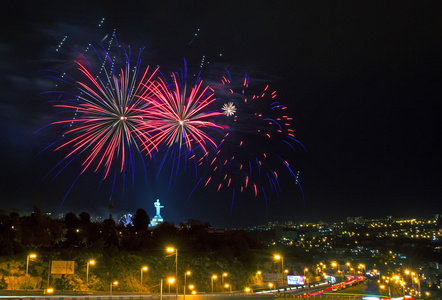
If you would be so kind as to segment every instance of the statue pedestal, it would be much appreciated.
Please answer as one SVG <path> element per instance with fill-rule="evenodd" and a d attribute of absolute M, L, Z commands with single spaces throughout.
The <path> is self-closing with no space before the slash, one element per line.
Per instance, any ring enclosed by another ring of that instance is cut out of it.
<path fill-rule="evenodd" d="M 155 216 L 151 221 L 150 226 L 153 227 L 158 225 L 162 223 L 163 223 L 163 218 L 160 216 Z"/>

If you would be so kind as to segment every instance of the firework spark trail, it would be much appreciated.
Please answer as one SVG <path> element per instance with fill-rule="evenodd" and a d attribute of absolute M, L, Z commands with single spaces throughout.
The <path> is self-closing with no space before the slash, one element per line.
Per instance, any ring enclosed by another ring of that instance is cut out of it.
<path fill-rule="evenodd" d="M 234 191 L 232 197 L 232 207 L 235 197 L 235 187 L 238 194 L 248 191 L 255 197 L 262 196 L 267 206 L 269 193 L 278 196 L 281 189 L 279 181 L 279 176 L 288 170 L 288 174 L 296 177 L 290 166 L 290 158 L 296 150 L 296 145 L 300 145 L 305 150 L 304 146 L 294 138 L 294 131 L 292 127 L 292 118 L 287 115 L 286 111 L 287 107 L 275 100 L 277 93 L 271 90 L 267 84 L 260 92 L 256 86 L 250 86 L 251 81 L 246 73 L 240 85 L 235 86 L 229 74 L 222 78 L 219 94 L 224 103 L 225 125 L 226 132 L 210 160 L 210 170 L 203 175 L 205 187 L 211 186 L 218 191 L 222 189 L 230 189 Z M 228 112 L 229 107 L 235 107 L 235 116 Z"/>
<path fill-rule="evenodd" d="M 149 137 L 150 146 L 159 149 L 163 145 L 167 145 L 166 155 L 164 155 L 162 165 L 167 157 L 173 160 L 173 168 L 177 171 L 181 160 L 183 159 L 187 165 L 188 160 L 195 160 L 199 162 L 213 149 L 217 148 L 217 143 L 210 135 L 212 131 L 220 131 L 223 127 L 212 121 L 213 118 L 222 115 L 223 112 L 210 110 L 210 107 L 215 101 L 213 90 L 208 86 L 203 86 L 203 82 L 199 75 L 193 87 L 188 91 L 186 74 L 188 74 L 186 68 L 180 77 L 177 73 L 171 73 L 172 81 L 170 84 L 164 76 L 158 77 L 150 84 L 145 86 L 148 91 L 147 96 L 141 98 L 146 102 L 148 109 L 149 121 L 142 124 L 140 130 L 147 133 Z M 147 148 L 149 152 L 155 150 Z"/>
<path fill-rule="evenodd" d="M 57 104 L 53 107 L 64 108 L 76 112 L 83 116 L 79 118 L 57 121 L 52 124 L 68 124 L 73 122 L 77 125 L 65 132 L 65 136 L 72 136 L 70 139 L 54 150 L 58 150 L 69 146 L 73 149 L 66 157 L 82 151 L 89 148 L 90 153 L 84 160 L 82 173 L 88 169 L 92 163 L 96 162 L 95 172 L 104 165 L 106 178 L 111 167 L 118 159 L 120 173 L 125 168 L 128 148 L 135 145 L 140 141 L 144 144 L 150 144 L 147 136 L 138 129 L 144 121 L 144 115 L 139 113 L 145 110 L 140 109 L 140 105 L 145 106 L 144 102 L 139 101 L 134 95 L 143 85 L 139 85 L 132 93 L 135 78 L 124 75 L 130 72 L 128 63 L 125 70 L 120 70 L 121 77 L 112 76 L 111 86 L 93 76 L 83 63 L 77 62 L 81 73 L 87 77 L 90 85 L 77 81 L 81 93 L 77 99 L 69 101 L 74 104 Z M 142 78 L 146 76 L 148 70 L 147 68 Z"/>
<path fill-rule="evenodd" d="M 58 93 L 69 97 L 55 102 L 54 107 L 63 109 L 62 113 L 69 116 L 65 119 L 55 121 L 50 125 L 60 125 L 63 132 L 63 138 L 50 146 L 56 146 L 54 151 L 68 149 L 67 155 L 50 172 L 59 167 L 63 169 L 73 161 L 78 159 L 82 161 L 80 175 L 90 169 L 97 171 L 103 169 L 103 180 L 107 178 L 112 169 L 125 174 L 126 169 L 131 169 L 133 177 L 135 153 L 139 153 L 141 158 L 141 150 L 148 150 L 147 155 L 152 156 L 151 150 L 155 149 L 146 133 L 141 130 L 148 117 L 148 103 L 142 100 L 149 92 L 147 88 L 151 82 L 157 70 L 150 71 L 148 67 L 141 71 L 140 60 L 140 52 L 134 66 L 131 65 L 131 52 L 124 50 L 123 54 L 124 60 L 120 62 L 121 67 L 117 66 L 109 52 L 105 50 L 102 55 L 94 48 L 98 60 L 89 60 L 80 52 L 75 62 L 77 73 L 71 77 L 63 76 L 68 79 L 63 79 L 56 76 L 45 76 L 57 79 L 68 84 L 66 91 L 50 91 L 50 93 Z M 97 63 L 101 69 L 93 68 Z"/>

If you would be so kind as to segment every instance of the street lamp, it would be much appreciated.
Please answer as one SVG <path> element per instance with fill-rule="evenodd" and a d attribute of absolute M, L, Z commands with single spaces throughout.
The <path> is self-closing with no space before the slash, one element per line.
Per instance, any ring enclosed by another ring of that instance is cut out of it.
<path fill-rule="evenodd" d="M 222 285 L 224 285 L 224 277 L 227 277 L 228 275 L 228 273 L 223 273 L 222 276 Z"/>
<path fill-rule="evenodd" d="M 29 264 L 30 259 L 34 259 L 38 256 L 36 254 L 32 253 L 28 255 L 27 256 L 27 260 L 26 271 L 26 275 L 28 274 L 28 270 Z"/>
<path fill-rule="evenodd" d="M 110 295 L 112 295 L 112 288 L 115 284 L 115 286 L 118 285 L 118 281 L 114 281 L 110 283 Z"/>
<path fill-rule="evenodd" d="M 415 280 L 415 281 L 418 285 L 418 296 L 421 297 L 421 287 L 420 282 L 421 284 L 419 274 L 416 274 L 417 275 L 414 280 Z M 414 274 L 416 273 L 412 273 Z"/>
<path fill-rule="evenodd" d="M 281 260 L 281 266 L 282 280 L 283 286 L 284 284 L 284 269 L 283 256 L 279 255 L 280 254 L 275 254 L 274 257 L 274 259 L 278 261 L 279 260 Z"/>
<path fill-rule="evenodd" d="M 175 278 L 168 278 L 169 290 L 169 294 L 170 292 L 170 285 L 174 283 L 175 282 Z"/>
<path fill-rule="evenodd" d="M 319 263 L 320 267 L 320 272 L 323 273 L 324 273 L 324 269 L 326 268 L 326 265 L 321 262 Z"/>
<path fill-rule="evenodd" d="M 282 256 L 278 254 L 276 254 L 275 256 L 274 254 L 274 259 L 278 261 L 279 260 L 281 260 L 281 272 L 283 272 L 283 256 Z"/>
<path fill-rule="evenodd" d="M 360 264 L 361 268 L 361 269 L 363 272 L 364 275 L 366 272 L 366 268 L 365 264 Z"/>
<path fill-rule="evenodd" d="M 332 265 L 334 267 L 336 267 L 338 275 L 339 275 L 340 271 L 340 268 L 339 263 L 335 262 L 332 262 L 331 266 Z"/>
<path fill-rule="evenodd" d="M 413 290 L 415 287 L 415 283 L 417 283 L 415 275 L 417 274 L 415 272 L 411 272 L 411 278 L 412 286 Z"/>
<path fill-rule="evenodd" d="M 229 284 L 227 282 L 224 286 L 226 289 L 229 288 L 231 294 L 232 292 L 232 286 Z"/>
<path fill-rule="evenodd" d="M 144 272 L 148 271 L 148 267 L 147 266 L 143 266 L 140 271 L 140 277 L 141 287 L 143 284 L 143 272 Z"/>
<path fill-rule="evenodd" d="M 189 290 L 191 290 L 191 294 L 194 295 L 197 293 L 194 289 L 196 287 L 192 284 L 188 286 Z"/>
<path fill-rule="evenodd" d="M 89 260 L 87 263 L 87 271 L 86 286 L 87 291 L 88 290 L 89 282 L 88 284 L 89 271 L 90 265 L 94 265 L 95 263 L 95 261 L 93 260 Z"/>
<path fill-rule="evenodd" d="M 184 274 L 184 287 L 183 296 L 185 300 L 186 290 L 186 277 L 191 275 L 191 272 L 190 271 L 186 271 Z"/>
<path fill-rule="evenodd" d="M 307 286 L 307 295 L 309 292 L 309 285 L 308 278 L 306 276 L 306 272 L 308 272 L 308 268 L 304 268 L 304 278 L 306 282 Z"/>
<path fill-rule="evenodd" d="M 212 275 L 211 278 L 211 287 L 212 295 L 214 290 L 213 281 L 217 279 L 217 275 Z"/>
<path fill-rule="evenodd" d="M 178 265 L 178 249 L 177 249 L 173 247 L 167 247 L 166 251 L 169 253 L 175 253 L 175 264 L 176 272 L 175 276 L 176 282 L 176 298 L 178 298 Z"/>
<path fill-rule="evenodd" d="M 391 289 L 389 284 L 388 287 L 389 297 L 391 300 Z M 381 290 L 382 289 L 385 289 L 386 288 L 385 285 L 380 285 Z"/>

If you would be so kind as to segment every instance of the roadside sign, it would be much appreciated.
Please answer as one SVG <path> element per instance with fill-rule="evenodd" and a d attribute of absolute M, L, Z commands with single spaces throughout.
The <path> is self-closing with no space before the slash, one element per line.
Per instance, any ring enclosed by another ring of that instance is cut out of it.
<path fill-rule="evenodd" d="M 74 274 L 74 268 L 75 262 L 73 261 L 52 261 L 51 266 L 51 274 Z"/>

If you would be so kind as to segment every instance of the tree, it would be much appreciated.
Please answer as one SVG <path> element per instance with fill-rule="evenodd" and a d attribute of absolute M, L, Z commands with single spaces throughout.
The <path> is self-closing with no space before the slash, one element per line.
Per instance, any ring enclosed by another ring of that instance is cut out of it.
<path fill-rule="evenodd" d="M 9 217 L 6 215 L 0 215 L 0 255 L 10 255 L 14 253 L 14 249 L 16 248 L 17 244 L 15 240 L 16 236 L 13 226 L 11 225 L 11 221 Z"/>
<path fill-rule="evenodd" d="M 4 275 L 3 275 L 0 281 L 0 289 L 3 290 L 7 289 L 8 287 L 8 285 L 5 280 Z"/>
<path fill-rule="evenodd" d="M 144 209 L 140 208 L 136 210 L 136 212 L 133 219 L 134 229 L 138 231 L 139 230 L 147 230 L 150 222 L 150 219 L 148 215 Z"/>
<path fill-rule="evenodd" d="M 79 226 L 80 222 L 80 221 L 75 213 L 71 212 L 68 212 L 65 217 L 65 223 L 68 228 L 76 228 Z"/>
<path fill-rule="evenodd" d="M 91 222 L 90 220 L 91 218 L 90 214 L 86 212 L 83 212 L 79 214 L 80 220 L 82 224 L 87 224 Z"/>
<path fill-rule="evenodd" d="M 104 220 L 101 225 L 102 236 L 104 237 L 106 247 L 117 246 L 119 245 L 119 240 L 118 238 L 116 225 L 115 221 L 111 218 Z"/>

